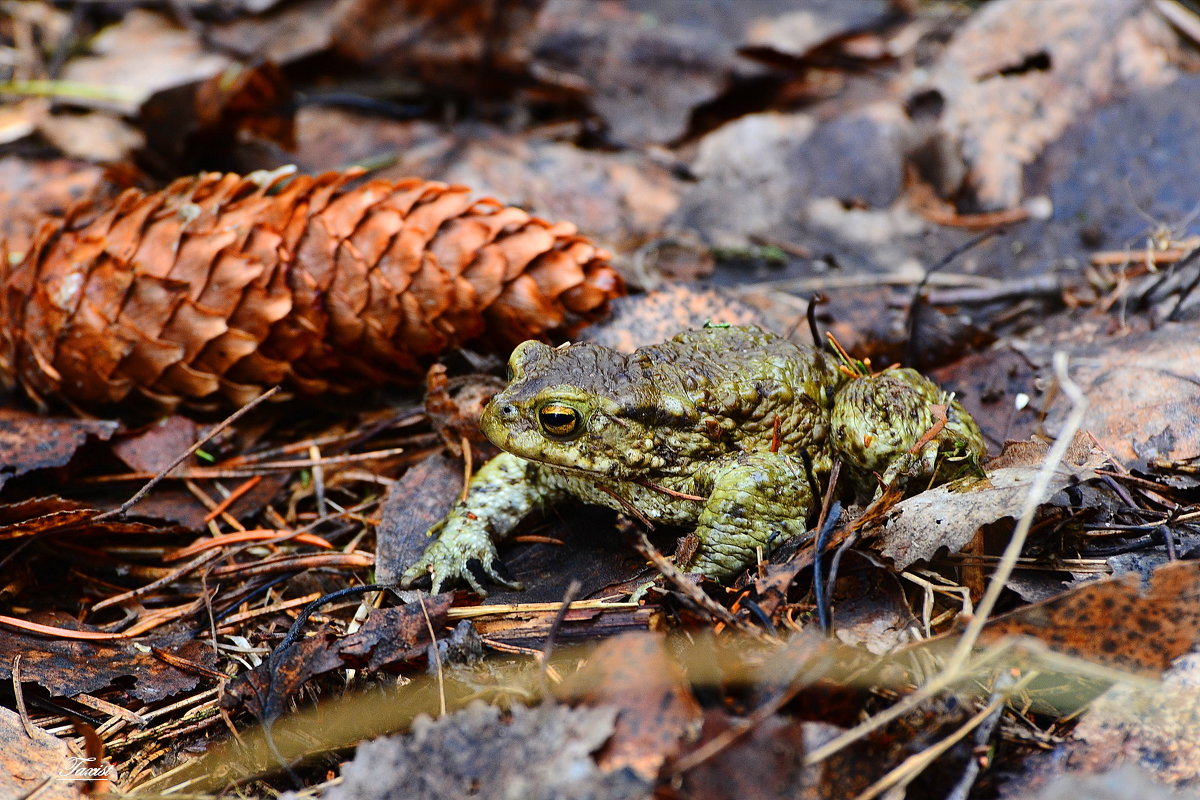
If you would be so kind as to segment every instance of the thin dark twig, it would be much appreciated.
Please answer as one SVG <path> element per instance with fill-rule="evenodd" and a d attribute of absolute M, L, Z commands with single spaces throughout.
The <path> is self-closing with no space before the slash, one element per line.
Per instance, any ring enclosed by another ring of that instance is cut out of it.
<path fill-rule="evenodd" d="M 577 579 L 573 578 L 569 583 L 564 593 L 561 606 L 556 613 L 549 630 L 543 651 L 541 670 L 541 678 L 544 688 L 548 687 L 548 674 L 550 659 L 554 649 L 558 632 L 572 604 L 578 595 L 582 587 L 582 583 Z M 550 697 L 551 693 L 547 689 L 542 696 Z"/>
<path fill-rule="evenodd" d="M 906 320 L 907 339 L 905 344 L 904 363 L 911 365 L 916 363 L 917 333 L 921 310 L 924 305 L 922 299 L 924 291 L 932 275 L 947 266 L 963 254 L 976 247 L 993 237 L 1005 233 L 1004 229 L 996 229 L 981 234 L 953 249 L 925 271 L 924 275 L 914 288 Z"/>
<path fill-rule="evenodd" d="M 817 603 L 818 619 L 823 631 L 828 632 L 828 627 L 823 623 L 826 615 L 822 612 L 824 599 L 821 589 L 820 566 L 820 557 L 831 530 L 826 530 L 826 523 L 830 516 L 833 509 L 833 498 L 840 475 L 841 463 L 840 458 L 835 458 L 833 462 L 817 522 L 818 539 L 814 544 L 813 567 L 814 571 L 813 580 L 813 587 Z M 824 541 L 821 539 L 824 532 Z"/>
<path fill-rule="evenodd" d="M 639 528 L 636 532 L 638 537 L 636 543 L 638 549 L 659 571 L 667 581 L 696 606 L 722 622 L 740 631 L 761 637 L 762 633 L 758 628 L 735 616 L 726 608 L 713 600 L 674 565 L 669 562 L 653 545 L 643 529 Z"/>
<path fill-rule="evenodd" d="M 817 290 L 809 299 L 805 315 L 814 346 L 820 349 L 824 346 L 816 316 L 816 306 L 828 303 L 828 297 L 823 293 Z M 785 337 L 790 339 L 803 321 L 798 319 L 786 332 Z"/>
<path fill-rule="evenodd" d="M 824 635 L 829 635 L 832 630 L 832 616 L 830 606 L 830 600 L 832 592 L 832 578 L 828 582 L 824 579 L 822 567 L 822 552 L 828 543 L 834 527 L 840 517 L 841 509 L 840 503 L 835 501 L 830 508 L 828 517 L 819 528 L 814 547 L 813 564 L 813 589 L 816 601 L 818 622 Z"/>
<path fill-rule="evenodd" d="M 233 413 L 198 440 L 188 449 L 163 469 L 128 500 L 120 506 L 93 518 L 93 522 L 121 516 L 145 497 L 153 487 L 162 480 L 173 470 L 213 438 L 226 429 L 251 410 L 279 392 L 281 387 L 275 386 L 249 402 Z"/>

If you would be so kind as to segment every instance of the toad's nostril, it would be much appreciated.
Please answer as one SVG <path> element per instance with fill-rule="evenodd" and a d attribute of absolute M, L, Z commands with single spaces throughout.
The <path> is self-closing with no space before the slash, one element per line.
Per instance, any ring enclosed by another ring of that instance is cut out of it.
<path fill-rule="evenodd" d="M 516 415 L 517 411 L 514 405 L 506 404 L 501 407 L 501 412 L 504 416 L 509 417 L 513 417 Z"/>

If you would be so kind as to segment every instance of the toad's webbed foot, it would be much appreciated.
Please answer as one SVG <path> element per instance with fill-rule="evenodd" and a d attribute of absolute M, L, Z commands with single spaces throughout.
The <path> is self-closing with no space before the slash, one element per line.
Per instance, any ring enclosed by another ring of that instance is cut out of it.
<path fill-rule="evenodd" d="M 707 466 L 697 477 L 699 487 L 711 484 L 711 493 L 698 519 L 695 532 L 700 544 L 680 568 L 719 580 L 730 578 L 784 542 L 803 534 L 807 528 L 807 517 L 813 506 L 812 490 L 804 464 L 798 458 L 778 453 L 763 452 L 741 454 L 735 459 Z"/>
<path fill-rule="evenodd" d="M 552 501 L 557 495 L 536 481 L 538 466 L 508 453 L 502 453 L 483 466 L 472 478 L 466 498 L 455 505 L 443 520 L 432 527 L 428 535 L 434 538 L 420 559 L 405 571 L 400 584 L 406 588 L 427 574 L 431 577 L 432 591 L 436 593 L 445 584 L 464 580 L 478 595 L 487 596 L 482 582 L 486 579 L 516 590 L 524 587 L 511 577 L 498 557 L 495 542 L 506 537 L 527 513 L 539 503 Z"/>
<path fill-rule="evenodd" d="M 511 577 L 501 561 L 491 537 L 480 519 L 460 507 L 456 507 L 443 521 L 431 528 L 430 535 L 435 537 L 420 558 L 403 573 L 400 584 L 407 589 L 426 574 L 431 577 L 431 593 L 437 594 L 444 585 L 464 581 L 480 596 L 486 596 L 487 592 L 483 585 L 485 579 L 513 589 L 522 589 L 522 585 Z"/>

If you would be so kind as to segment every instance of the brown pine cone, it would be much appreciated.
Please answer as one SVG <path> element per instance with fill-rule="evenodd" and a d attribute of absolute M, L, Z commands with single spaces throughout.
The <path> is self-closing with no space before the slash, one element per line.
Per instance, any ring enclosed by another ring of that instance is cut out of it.
<path fill-rule="evenodd" d="M 179 404 L 241 404 L 276 382 L 304 394 L 345 391 L 385 382 L 419 383 L 429 360 L 444 349 L 486 336 L 486 344 L 499 352 L 524 339 L 568 336 L 605 311 L 609 300 L 625 292 L 622 280 L 607 262 L 608 254 L 580 236 L 569 222 L 552 224 L 489 198 L 472 200 L 467 188 L 417 179 L 373 180 L 350 187 L 358 172 L 297 176 L 278 189 L 279 174 L 205 175 L 180 180 L 152 195 L 130 189 L 106 207 L 83 205 L 41 229 L 27 255 L 5 276 L 0 263 L 0 381 L 19 384 L 34 398 L 57 396 L 92 410 L 147 399 L 155 408 L 170 409 Z"/>

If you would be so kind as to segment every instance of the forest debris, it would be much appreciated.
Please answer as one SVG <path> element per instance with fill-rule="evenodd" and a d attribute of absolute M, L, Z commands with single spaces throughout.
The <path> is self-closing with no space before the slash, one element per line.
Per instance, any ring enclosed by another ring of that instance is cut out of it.
<path fill-rule="evenodd" d="M 671 142 L 684 134 L 695 108 L 716 97 L 725 84 L 725 76 L 737 68 L 736 46 L 754 10 L 747 4 L 656 4 L 653 14 L 625 4 L 603 5 L 603 13 L 595 13 L 596 6 L 586 0 L 554 0 L 543 12 L 538 22 L 541 32 L 535 53 L 540 67 L 572 76 L 587 85 L 590 105 L 603 119 L 615 141 L 628 145 Z"/>
<path fill-rule="evenodd" d="M 241 674 L 231 684 L 221 703 L 225 709 L 233 709 L 244 705 L 261 718 L 274 719 L 285 706 L 287 699 L 312 678 L 336 669 L 353 668 L 379 669 L 398 666 L 424 656 L 429 643 L 429 625 L 436 629 L 444 626 L 452 595 L 442 594 L 411 605 L 376 610 L 357 631 L 340 638 L 326 630 L 300 640 L 285 650 L 278 651 L 254 669 Z"/>
<path fill-rule="evenodd" d="M 257 144 L 260 150 L 268 142 L 290 151 L 295 148 L 294 121 L 296 98 L 284 73 L 272 62 L 260 62 L 253 66 L 233 64 L 206 80 L 156 92 L 141 105 L 138 123 L 146 138 L 146 148 L 142 160 L 159 172 L 171 175 L 196 171 L 213 164 L 237 165 L 241 168 L 252 168 L 265 165 L 251 144 Z M 276 165 L 276 159 L 266 158 L 265 164 Z"/>
<path fill-rule="evenodd" d="M 139 472 L 155 474 L 171 466 L 180 454 L 190 449 L 199 437 L 199 429 L 194 420 L 178 415 L 172 415 L 158 420 L 139 431 L 118 438 L 113 444 L 113 453 L 132 469 Z"/>
<path fill-rule="evenodd" d="M 479 191 L 502 196 L 508 202 L 554 219 L 568 219 L 592 236 L 623 250 L 658 234 L 679 203 L 680 182 L 673 173 L 674 157 L 634 150 L 603 154 L 551 138 L 514 135 L 503 131 L 484 129 L 468 144 L 444 137 L 436 148 L 425 148 L 425 159 L 405 158 L 402 163 L 407 174 L 437 174 L 442 180 L 468 185 Z"/>
<path fill-rule="evenodd" d="M 894 13 L 894 5 L 880 0 L 870 0 L 849 4 L 835 0 L 817 0 L 807 3 L 801 8 L 773 15 L 764 15 L 752 20 L 747 28 L 742 50 L 769 51 L 801 60 L 812 51 L 835 41 L 853 37 L 856 32 L 870 30 L 880 26 L 889 20 L 889 12 Z"/>
<path fill-rule="evenodd" d="M 656 777 L 665 761 L 680 753 L 682 744 L 698 732 L 702 712 L 680 668 L 667 653 L 665 637 L 661 633 L 633 632 L 613 636 L 605 640 L 590 654 L 584 667 L 573 675 L 563 690 L 569 697 L 600 708 L 611 707 L 619 710 L 612 736 L 598 757 L 598 764 L 606 771 L 630 769 L 646 781 Z"/>
<path fill-rule="evenodd" d="M 41 416 L 6 407 L 0 407 L 0 489 L 10 479 L 36 470 L 62 466 L 68 463 L 89 438 L 108 440 L 118 428 L 118 422 Z"/>
<path fill-rule="evenodd" d="M 74 756 L 62 740 L 35 728 L 30 732 L 24 727 L 18 714 L 6 708 L 0 708 L 0 774 L 6 775 L 7 789 L 13 792 L 13 797 L 30 798 L 36 796 L 40 800 L 80 800 L 80 785 L 61 778 L 69 774 L 74 766 L 94 766 L 77 763 L 82 760 Z"/>
<path fill-rule="evenodd" d="M 1200 348 L 1194 323 L 1165 323 L 1153 331 L 1108 338 L 1075 347 L 1071 357 L 1072 375 L 1091 402 L 1083 424 L 1115 458 L 1129 466 L 1156 458 L 1183 458 L 1200 453 L 1200 381 Z M 1061 425 L 1070 405 L 1061 398 L 1051 398 L 1045 427 L 1052 432 Z"/>
<path fill-rule="evenodd" d="M 342 784 L 331 787 L 324 800 L 382 800 L 389 797 L 420 797 L 429 800 L 456 800 L 469 796 L 531 800 L 650 800 L 652 784 L 629 770 L 608 771 L 598 767 L 591 757 L 613 733 L 617 709 L 609 707 L 578 709 L 548 704 L 531 709 L 515 704 L 504 721 L 498 708 L 477 701 L 462 710 L 436 721 L 423 715 L 414 722 L 411 734 L 384 738 L 361 745 L 354 759 L 344 767 Z"/>
<path fill-rule="evenodd" d="M 1091 800 L 1128 800 L 1133 797 L 1142 800 L 1180 800 L 1181 794 L 1155 781 L 1149 770 L 1126 764 L 1113 768 L 1111 763 L 1107 764 L 1102 772 L 1086 775 L 1064 773 L 1060 766 L 1062 762 L 1049 753 L 1046 757 L 1024 763 L 1021 776 L 1005 781 L 998 800 L 1077 800 L 1082 797 Z M 1035 769 L 1044 774 L 1031 774 Z M 1048 781 L 1054 774 L 1060 777 Z"/>
<path fill-rule="evenodd" d="M 498 96 L 518 85 L 527 73 L 532 35 L 537 31 L 536 18 L 546 0 L 501 0 L 484 4 L 465 4 L 449 0 L 350 0 L 337 4 L 332 38 L 338 54 L 392 73 L 411 76 L 428 85 L 457 89 L 473 85 L 481 96 Z"/>
<path fill-rule="evenodd" d="M 993 643 L 1006 637 L 1029 636 L 1039 639 L 1054 651 L 1136 674 L 1157 676 L 1167 670 L 1175 659 L 1190 652 L 1200 644 L 1200 607 L 1194 599 L 1200 595 L 1200 561 L 1179 561 L 1160 566 L 1151 574 L 1148 585 L 1142 587 L 1140 576 L 1132 573 L 1079 585 L 1055 598 L 1027 606 L 989 621 L 983 630 L 980 643 Z"/>
<path fill-rule="evenodd" d="M 1161 685 L 1149 690 L 1120 685 L 1112 687 L 1093 703 L 1068 742 L 1058 748 L 1057 756 L 1070 766 L 1071 775 L 1105 773 L 1115 765 L 1132 763 L 1148 770 L 1158 782 L 1180 789 L 1194 790 L 1200 786 L 1200 655 L 1192 653 L 1182 657 L 1163 674 Z"/>
<path fill-rule="evenodd" d="M 736 325 L 757 325 L 770 328 L 767 314 L 740 299 L 737 293 L 724 288 L 674 284 L 668 284 L 651 292 L 619 298 L 612 303 L 610 318 L 581 332 L 580 339 L 629 353 L 639 347 L 665 341 L 682 331 L 701 327 L 707 322 Z"/>
<path fill-rule="evenodd" d="M 880 552 L 894 563 L 896 570 L 902 570 L 917 561 L 929 561 L 941 547 L 954 554 L 968 543 L 982 526 L 1017 514 L 1040 469 L 1046 453 L 1046 447 L 1038 443 L 1017 443 L 988 466 L 985 478 L 967 477 L 922 492 L 897 504 L 888 514 L 878 535 L 881 540 Z M 1093 470 L 1104 462 L 1102 455 L 1091 451 L 1086 438 L 1077 437 L 1067 457 L 1057 470 L 1040 503 L 1046 503 L 1058 490 L 1096 476 Z"/>
<path fill-rule="evenodd" d="M 180 27 L 165 15 L 136 7 L 128 11 L 119 22 L 100 32 L 90 43 L 91 55 L 82 55 L 68 61 L 61 76 L 63 81 L 102 87 L 109 90 L 94 96 L 72 98 L 74 102 L 109 110 L 125 116 L 135 116 L 143 103 L 155 92 L 169 87 L 201 81 L 219 73 L 232 63 L 228 56 L 208 50 L 195 32 Z"/>
<path fill-rule="evenodd" d="M 444 443 L 448 452 L 455 458 L 471 457 L 479 464 L 495 453 L 479 427 L 479 419 L 484 407 L 491 398 L 506 386 L 506 382 L 496 376 L 484 374 L 472 374 L 449 379 L 444 364 L 433 364 L 427 373 L 425 407 L 426 415 Z"/>
<path fill-rule="evenodd" d="M 128 640 L 100 642 L 69 640 L 7 631 L 0 635 L 0 680 L 9 680 L 14 657 L 22 654 L 21 671 L 23 680 L 40 685 L 53 695 L 69 697 L 82 693 L 92 694 L 111 686 L 123 686 L 128 695 L 147 703 L 195 689 L 203 673 L 184 670 L 153 655 L 155 648 L 211 671 L 218 661 L 211 645 L 192 638 L 192 630 L 174 629 Z M 60 614 L 41 614 L 35 621 L 67 628 L 96 631 L 94 627 L 80 625 L 75 618 Z"/>
<path fill-rule="evenodd" d="M 951 144 L 941 152 L 962 153 L 966 172 L 960 186 L 940 187 L 946 195 L 963 190 L 974 208 L 988 211 L 1013 208 L 1023 199 L 1023 168 L 1035 159 L 1046 145 L 1058 138 L 1068 126 L 1104 100 L 1126 91 L 1165 85 L 1176 77 L 1177 36 L 1154 9 L 1140 0 L 998 0 L 981 8 L 958 29 L 917 95 L 937 94 L 937 130 Z M 954 167 L 945 166 L 946 175 L 954 174 Z"/>
<path fill-rule="evenodd" d="M 445 454 L 435 453 L 414 465 L 389 489 L 382 511 L 382 518 L 376 528 L 376 577 L 382 583 L 396 583 L 407 568 L 419 558 L 429 541 L 425 534 L 431 526 L 443 518 L 463 488 L 463 467 Z"/>
<path fill-rule="evenodd" d="M 522 339 L 569 334 L 604 311 L 608 301 L 623 292 L 622 280 L 606 261 L 608 254 L 577 234 L 570 223 L 551 224 L 489 198 L 472 200 L 466 188 L 413 179 L 348 186 L 359 172 L 296 177 L 273 193 L 282 175 L 204 175 L 179 181 L 150 196 L 130 190 L 109 207 L 76 206 L 60 224 L 43 228 L 29 255 L 3 280 L 0 303 L 0 377 L 39 398 L 60 397 L 95 408 L 133 400 L 168 410 L 184 400 L 244 404 L 268 385 L 283 382 L 305 394 L 342 390 L 423 376 L 422 363 L 448 347 L 489 333 L 491 345 L 504 350 Z"/>

